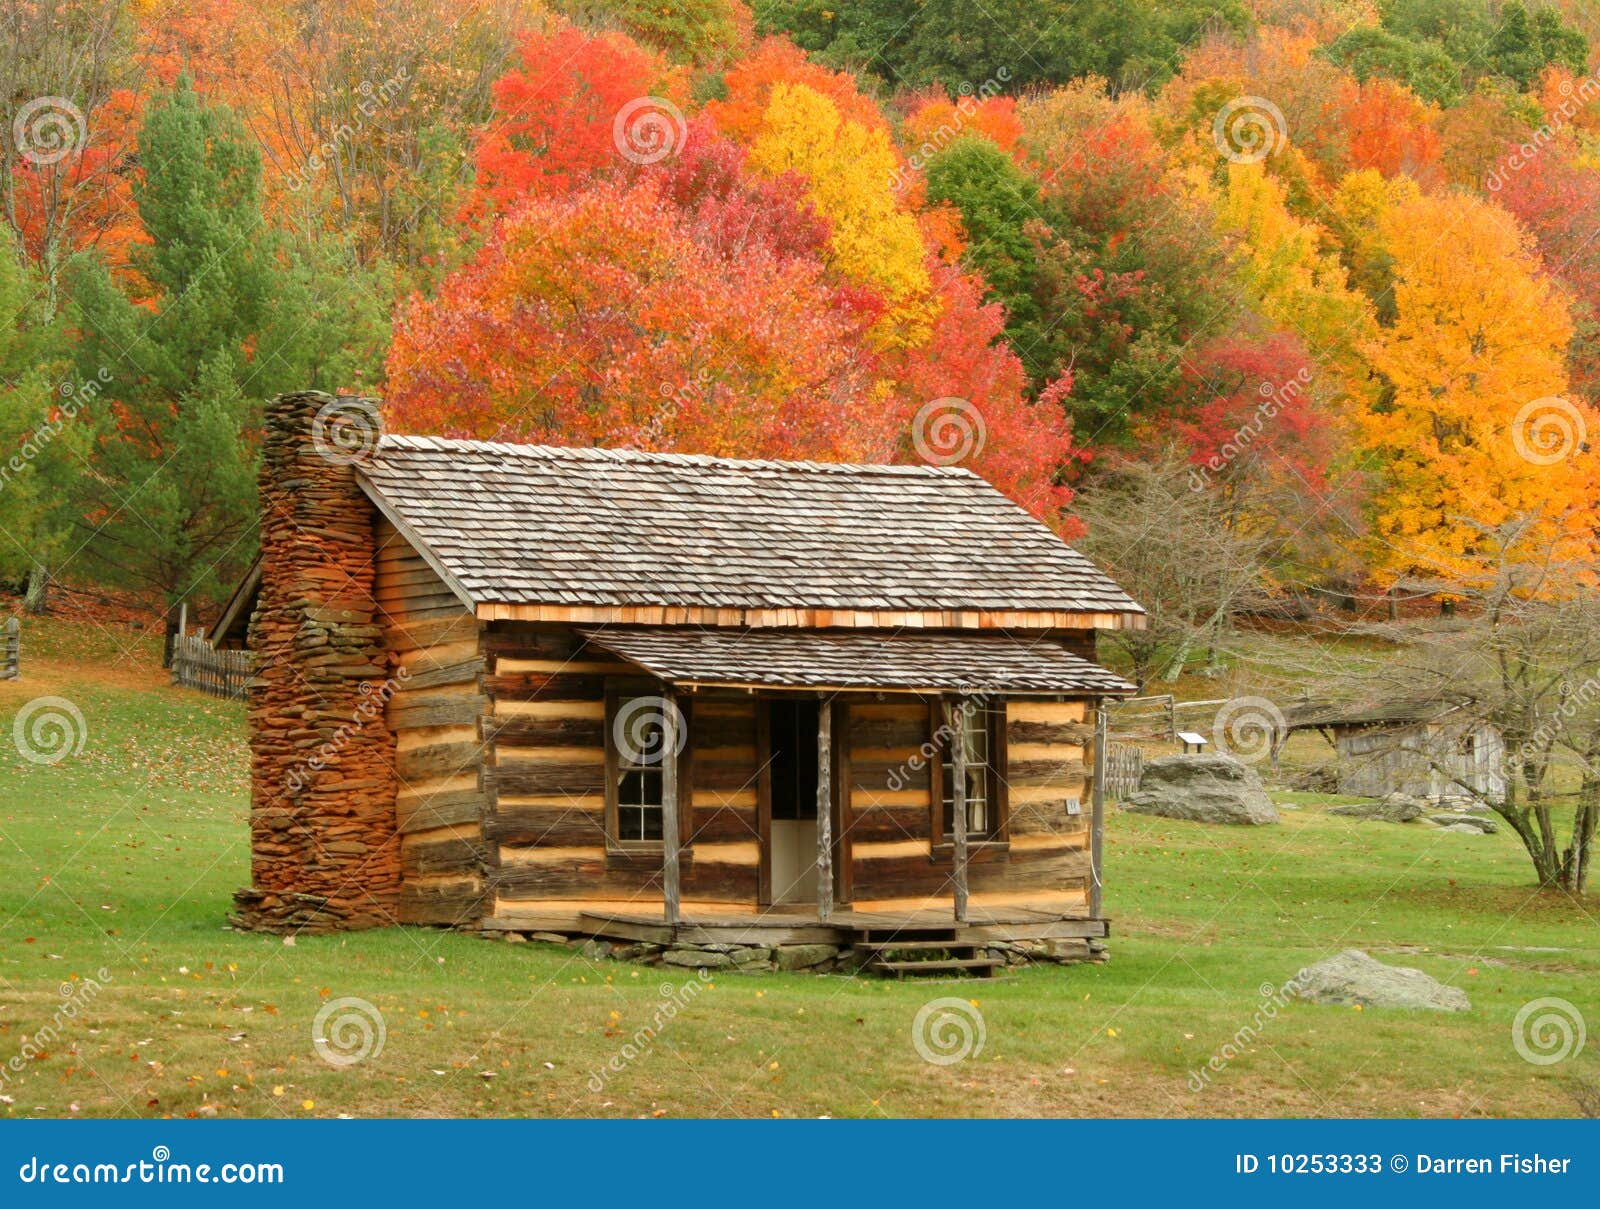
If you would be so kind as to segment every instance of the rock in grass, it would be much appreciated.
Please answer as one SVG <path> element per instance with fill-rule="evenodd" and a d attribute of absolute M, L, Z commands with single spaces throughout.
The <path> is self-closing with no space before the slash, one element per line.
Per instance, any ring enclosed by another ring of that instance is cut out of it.
<path fill-rule="evenodd" d="M 1333 815 L 1371 821 L 1408 822 L 1422 817 L 1428 811 L 1428 804 L 1422 800 L 1404 793 L 1394 792 L 1379 800 L 1348 804 L 1333 807 L 1327 812 Z"/>
<path fill-rule="evenodd" d="M 1450 830 L 1474 830 L 1482 833 L 1491 834 L 1498 832 L 1498 824 L 1492 819 L 1477 814 L 1459 813 L 1437 813 L 1431 816 L 1431 821 Z"/>
<path fill-rule="evenodd" d="M 1234 757 L 1220 752 L 1207 754 L 1166 756 L 1149 761 L 1143 769 L 1138 791 L 1122 801 L 1123 808 L 1135 812 L 1209 823 L 1259 825 L 1279 823 L 1278 812 L 1255 771 Z"/>
<path fill-rule="evenodd" d="M 1303 970 L 1290 982 L 1297 997 L 1310 1002 L 1369 1007 L 1458 1012 L 1471 1010 L 1470 1000 L 1461 989 L 1445 985 L 1418 969 L 1385 965 L 1361 950 L 1349 949 Z"/>

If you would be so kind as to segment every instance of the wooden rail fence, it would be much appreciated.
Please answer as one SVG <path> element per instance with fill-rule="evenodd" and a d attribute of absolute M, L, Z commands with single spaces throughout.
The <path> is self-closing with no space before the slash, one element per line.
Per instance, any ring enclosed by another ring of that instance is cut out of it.
<path fill-rule="evenodd" d="M 0 680 L 20 678 L 20 620 L 14 616 L 6 621 L 0 641 Z"/>
<path fill-rule="evenodd" d="M 1117 738 L 1176 741 L 1179 729 L 1195 729 L 1204 733 L 1210 730 L 1217 710 L 1228 703 L 1227 699 L 1196 701 L 1179 701 L 1171 693 L 1149 696 L 1128 698 L 1109 705 L 1110 733 Z"/>
<path fill-rule="evenodd" d="M 216 650 L 203 637 L 182 635 L 175 638 L 171 668 L 171 683 L 191 688 L 216 696 L 232 699 L 244 699 L 245 686 L 253 671 L 253 654 L 245 650 Z"/>

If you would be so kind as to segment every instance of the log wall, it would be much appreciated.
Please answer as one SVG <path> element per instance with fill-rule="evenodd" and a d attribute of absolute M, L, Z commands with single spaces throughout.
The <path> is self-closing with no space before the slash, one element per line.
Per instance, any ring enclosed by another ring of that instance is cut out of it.
<path fill-rule="evenodd" d="M 491 850 L 483 835 L 489 797 L 486 785 L 484 726 L 488 704 L 483 685 L 485 662 L 480 648 L 481 624 L 393 526 L 380 516 L 375 527 L 377 543 L 375 595 L 384 623 L 393 690 L 387 705 L 387 722 L 395 736 L 396 814 L 403 879 L 399 910 L 402 923 L 460 924 L 477 922 L 487 909 L 486 868 Z"/>
<path fill-rule="evenodd" d="M 1006 844 L 971 846 L 967 882 L 973 907 L 1030 906 L 1071 914 L 1087 910 L 1092 734 L 1087 701 L 1007 701 L 1002 752 L 1007 816 Z M 852 704 L 848 711 L 851 860 L 853 906 L 862 911 L 908 910 L 947 904 L 953 901 L 953 854 L 949 845 L 934 845 L 932 833 L 932 769 L 923 746 L 936 729 L 927 703 Z"/>

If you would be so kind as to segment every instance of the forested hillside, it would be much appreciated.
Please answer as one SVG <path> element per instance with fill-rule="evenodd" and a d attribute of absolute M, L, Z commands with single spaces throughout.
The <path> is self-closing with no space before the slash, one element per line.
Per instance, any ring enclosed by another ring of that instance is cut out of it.
<path fill-rule="evenodd" d="M 1302 592 L 1442 591 L 1508 559 L 1595 563 L 1600 487 L 1600 97 L 1600 11 L 1581 0 L 896 0 L 687 0 L 9 0 L 0 32 L 0 82 L 9 112 L 0 135 L 0 581 L 40 593 L 52 575 L 163 601 L 216 599 L 254 554 L 254 457 L 263 400 L 300 386 L 382 396 L 390 430 L 734 455 L 965 463 L 1103 559 L 1141 595 L 1164 582 L 1128 552 L 1137 544 L 1249 567 L 1248 585 L 1174 588 L 1199 613 Z"/>

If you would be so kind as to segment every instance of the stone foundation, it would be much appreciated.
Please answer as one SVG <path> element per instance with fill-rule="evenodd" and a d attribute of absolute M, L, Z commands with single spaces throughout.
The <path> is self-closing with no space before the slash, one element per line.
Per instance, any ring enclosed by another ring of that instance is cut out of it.
<path fill-rule="evenodd" d="M 337 403 L 330 395 L 308 392 L 279 396 L 268 405 L 260 476 L 262 572 L 260 596 L 249 630 L 257 671 L 248 688 L 251 765 L 252 885 L 236 893 L 235 926 L 276 932 L 354 929 L 394 924 L 402 881 L 395 808 L 394 739 L 384 719 L 386 656 L 373 593 L 374 565 L 373 507 L 357 485 L 348 453 L 312 439 L 318 416 Z M 365 406 L 356 400 L 339 400 L 339 407 Z"/>
<path fill-rule="evenodd" d="M 705 969 L 728 974 L 755 974 L 776 972 L 833 973 L 855 973 L 861 964 L 850 945 L 812 944 L 762 945 L 663 943 L 609 940 L 602 938 L 559 933 L 485 931 L 479 935 L 509 943 L 540 942 L 566 945 L 578 949 L 583 957 L 593 960 L 605 959 L 692 970 Z M 1003 959 L 1010 968 L 1035 963 L 1068 964 L 1109 959 L 1105 941 L 1074 938 L 996 942 L 983 946 L 991 957 Z"/>

